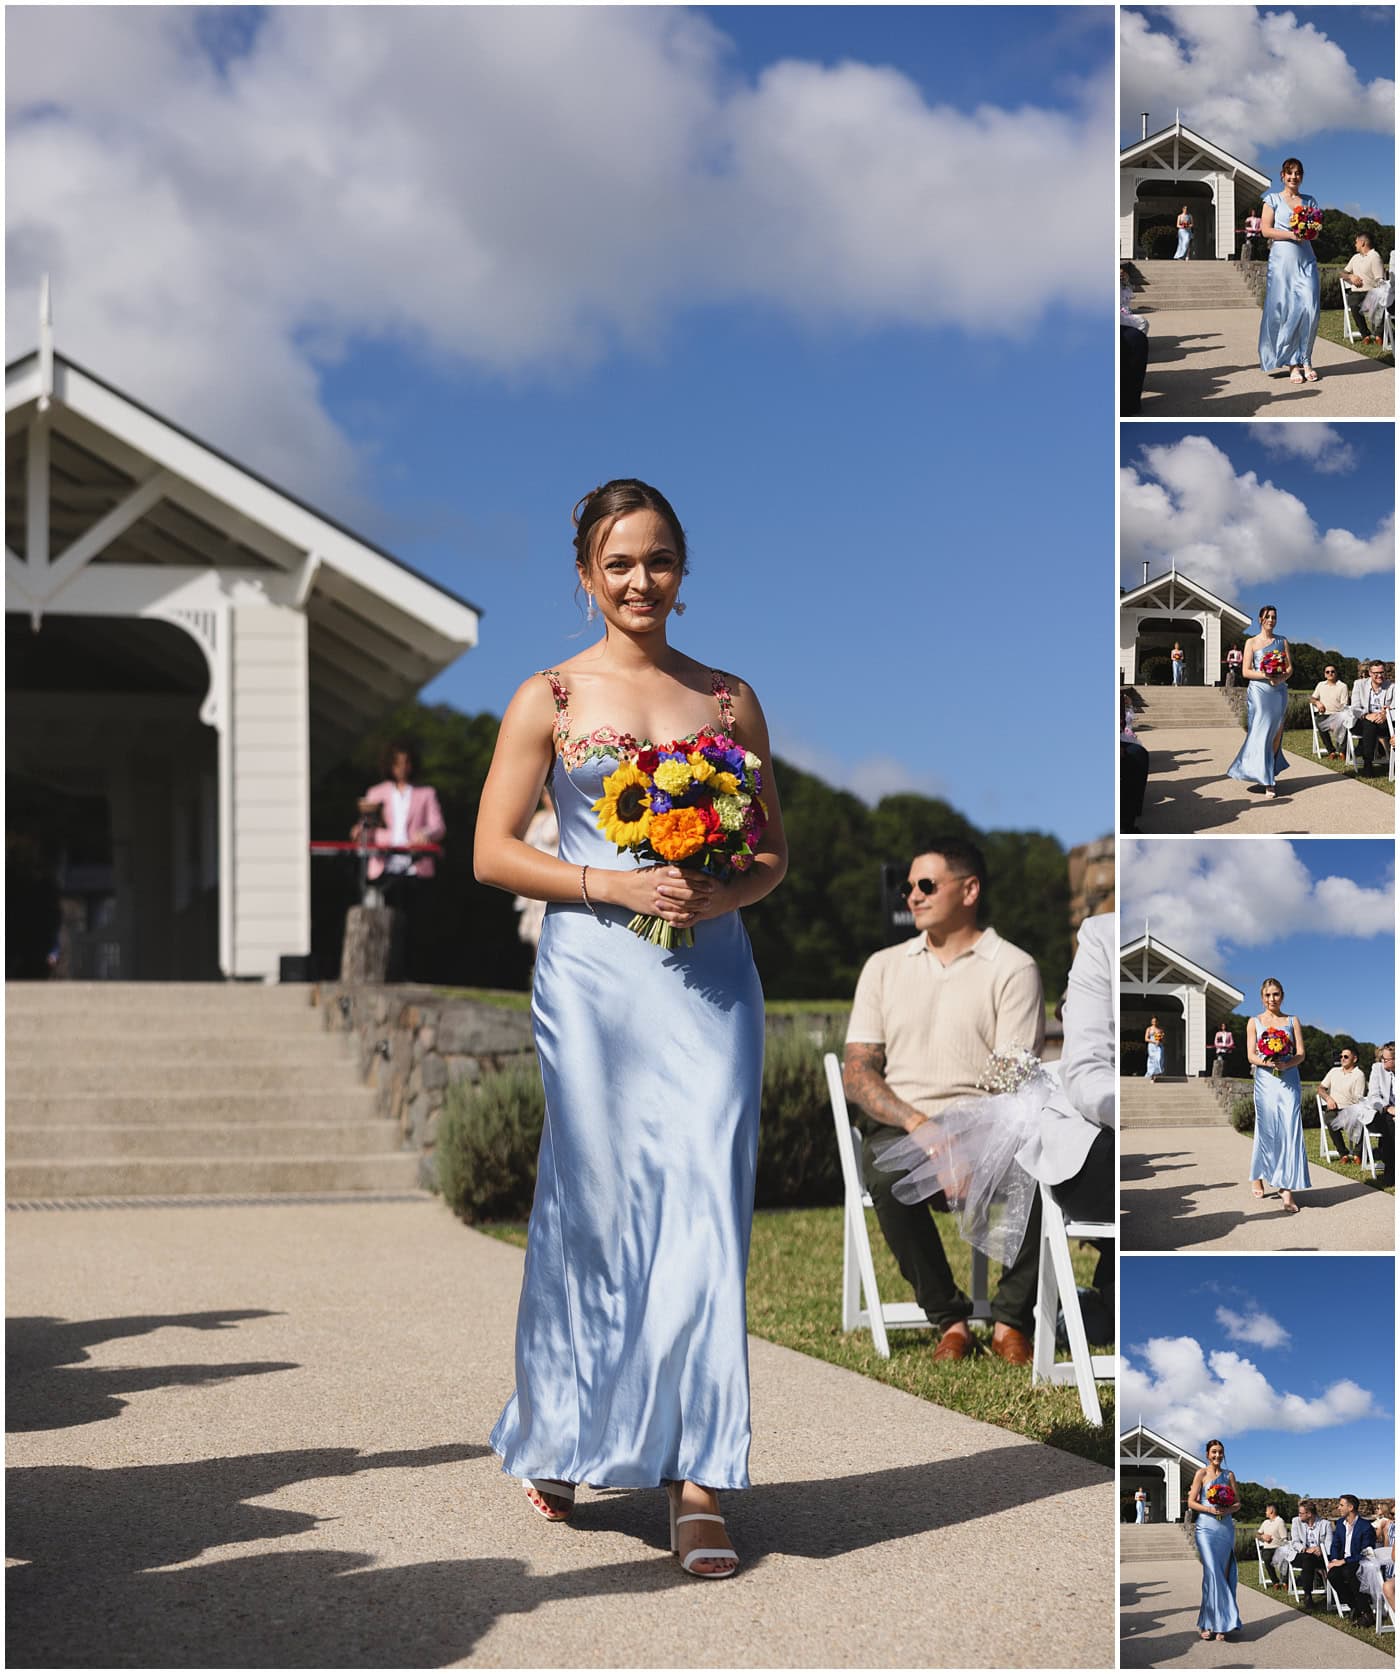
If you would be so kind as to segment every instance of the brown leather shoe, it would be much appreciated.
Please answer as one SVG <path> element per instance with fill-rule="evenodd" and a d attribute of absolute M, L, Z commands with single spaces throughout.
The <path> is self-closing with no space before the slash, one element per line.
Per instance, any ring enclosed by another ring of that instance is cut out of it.
<path fill-rule="evenodd" d="M 1011 1365 L 1026 1365 L 1032 1361 L 1032 1346 L 1030 1340 L 1019 1330 L 1001 1323 L 996 1323 L 991 1342 L 991 1352 Z"/>
<path fill-rule="evenodd" d="M 971 1350 L 970 1334 L 965 1331 L 949 1330 L 944 1332 L 933 1354 L 934 1362 L 951 1361 L 960 1361 L 968 1357 Z"/>

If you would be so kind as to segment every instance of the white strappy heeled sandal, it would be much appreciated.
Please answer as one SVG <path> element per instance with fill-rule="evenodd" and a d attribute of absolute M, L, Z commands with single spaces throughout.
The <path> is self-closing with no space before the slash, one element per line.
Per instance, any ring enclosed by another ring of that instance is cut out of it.
<path fill-rule="evenodd" d="M 571 1516 L 575 1498 L 575 1485 L 567 1482 L 544 1479 L 532 1479 L 524 1478 L 522 1482 L 532 1509 L 547 1521 L 556 1522 L 566 1521 Z M 546 1496 L 567 1502 L 567 1510 L 554 1510 L 536 1501 L 535 1495 Z"/>
<path fill-rule="evenodd" d="M 713 1548 L 697 1547 L 680 1557 L 679 1528 L 681 1524 L 699 1521 L 712 1521 L 724 1525 L 725 1519 L 717 1513 L 694 1513 L 678 1514 L 679 1497 L 668 1486 L 667 1493 L 670 1522 L 670 1544 L 672 1553 L 680 1558 L 681 1566 L 687 1573 L 703 1579 L 724 1579 L 733 1576 L 739 1568 L 738 1554 L 731 1548 Z M 698 1570 L 692 1567 L 701 1560 L 729 1560 L 733 1567 L 720 1571 Z"/>

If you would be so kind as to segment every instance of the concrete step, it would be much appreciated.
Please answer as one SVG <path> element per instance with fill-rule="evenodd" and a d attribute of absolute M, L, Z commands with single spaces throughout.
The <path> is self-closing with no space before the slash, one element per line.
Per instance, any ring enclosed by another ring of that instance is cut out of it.
<path fill-rule="evenodd" d="M 347 1157 L 379 1155 L 398 1138 L 391 1124 L 380 1119 L 343 1122 L 173 1123 L 20 1126 L 6 1125 L 6 1159 L 10 1162 L 85 1160 L 95 1162 L 126 1158 L 169 1160 L 178 1158 L 323 1157 L 331 1153 Z"/>
<path fill-rule="evenodd" d="M 203 1088 L 195 1095 L 178 1094 L 165 1090 L 126 1093 L 48 1094 L 10 1098 L 7 1102 L 7 1123 L 31 1127 L 41 1125 L 105 1125 L 206 1122 L 259 1123 L 334 1122 L 367 1119 L 375 1115 L 376 1103 L 372 1089 L 355 1086 L 337 1090 L 263 1093 Z"/>
<path fill-rule="evenodd" d="M 6 1164 L 6 1193 L 10 1202 L 36 1199 L 162 1195 L 267 1194 L 333 1191 L 373 1191 L 413 1189 L 419 1185 L 419 1157 L 409 1151 L 350 1157 L 330 1156 L 176 1159 L 129 1158 L 119 1161 L 85 1159 L 28 1161 Z"/>
<path fill-rule="evenodd" d="M 6 983 L 6 1017 L 59 1015 L 63 1016 L 134 1015 L 159 1017 L 166 1021 L 195 1012 L 224 1016 L 253 1013 L 268 1015 L 315 1012 L 312 989 L 307 985 L 276 985 L 230 983 L 185 984 L 173 983 L 67 982 Z"/>
<path fill-rule="evenodd" d="M 1141 1562 L 1162 1559 L 1188 1558 L 1190 1554 L 1185 1533 L 1180 1523 L 1150 1523 L 1145 1525 L 1128 1524 L 1121 1526 L 1121 1557 L 1123 1562 Z"/>
<path fill-rule="evenodd" d="M 95 1059 L 132 1046 L 135 1036 L 142 1046 L 164 1055 L 185 1053 L 193 1055 L 224 1049 L 229 1057 L 264 1046 L 306 1045 L 326 1038 L 343 1039 L 343 1032 L 327 1030 L 321 1012 L 311 1010 L 305 1015 L 260 1017 L 256 1014 L 236 1015 L 224 1019 L 191 1017 L 188 1027 L 172 1026 L 168 1019 L 118 1019 L 101 1014 L 86 1025 L 77 1018 L 48 1015 L 6 1017 L 6 1047 L 9 1057 L 22 1050 L 61 1054 L 66 1062 L 77 1056 Z"/>
<path fill-rule="evenodd" d="M 161 1060 L 153 1055 L 145 1061 L 131 1057 L 129 1047 L 123 1058 L 103 1063 L 7 1063 L 5 1077 L 7 1098 L 93 1094 L 130 1095 L 150 1089 L 200 1102 L 208 1089 L 224 1093 L 335 1091 L 340 1085 L 353 1086 L 356 1081 L 348 1060 L 340 1055 L 297 1061 L 196 1059 Z"/>

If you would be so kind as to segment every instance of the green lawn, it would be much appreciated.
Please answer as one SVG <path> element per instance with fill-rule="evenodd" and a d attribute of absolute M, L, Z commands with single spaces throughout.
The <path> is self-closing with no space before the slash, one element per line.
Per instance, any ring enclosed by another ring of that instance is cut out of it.
<path fill-rule="evenodd" d="M 891 1358 L 886 1362 L 875 1353 L 869 1331 L 845 1334 L 840 1331 L 840 1290 L 842 1266 L 842 1210 L 834 1208 L 761 1212 L 755 1216 L 748 1285 L 749 1328 L 755 1335 L 874 1378 L 922 1398 L 1086 1458 L 1112 1469 L 1116 1459 L 1114 1389 L 1108 1382 L 1098 1385 L 1105 1423 L 1097 1430 L 1085 1423 L 1074 1386 L 1032 1386 L 1028 1367 L 1012 1367 L 985 1352 L 963 1362 L 936 1364 L 932 1361 L 933 1333 L 926 1331 L 891 1332 Z M 878 1283 L 885 1302 L 913 1299 L 868 1212 Z M 971 1251 L 958 1239 L 956 1217 L 939 1214 L 936 1219 L 956 1278 L 965 1289 L 970 1281 Z M 1090 1282 L 1097 1253 L 1089 1246 L 1072 1245 L 1075 1273 L 1081 1285 Z M 501 1223 L 479 1229 L 523 1246 L 524 1226 Z M 993 1288 L 1000 1269 L 991 1265 Z M 1092 1345 L 1101 1353 L 1113 1345 Z"/>
<path fill-rule="evenodd" d="M 1374 777 L 1362 777 L 1346 767 L 1345 761 L 1312 757 L 1312 730 L 1285 730 L 1282 742 L 1285 750 L 1309 760 L 1313 764 L 1356 779 L 1360 784 L 1394 797 L 1395 785 L 1388 777 L 1388 770 Z M 1286 780 L 1282 784 L 1286 790 Z"/>
<path fill-rule="evenodd" d="M 1342 1618 L 1321 1609 L 1319 1603 L 1311 1613 L 1312 1618 L 1342 1633 L 1359 1640 L 1382 1652 L 1394 1653 L 1394 1635 L 1388 1634 L 1383 1636 L 1371 1630 L 1352 1625 L 1350 1618 Z M 1277 1587 L 1267 1590 L 1260 1586 L 1257 1577 L 1257 1565 L 1254 1548 L 1251 1541 L 1247 1558 L 1241 1554 L 1238 1559 L 1238 1578 L 1240 1583 L 1263 1595 L 1295 1610 L 1302 1611 L 1302 1604 L 1290 1597 L 1286 1587 Z M 1314 1600 L 1321 1600 L 1321 1585 L 1314 1588 Z"/>
<path fill-rule="evenodd" d="M 1322 310 L 1319 319 L 1319 336 L 1352 352 L 1375 359 L 1388 366 L 1395 366 L 1393 353 L 1379 345 L 1363 345 L 1359 341 L 1349 344 L 1344 339 L 1342 309 Z"/>

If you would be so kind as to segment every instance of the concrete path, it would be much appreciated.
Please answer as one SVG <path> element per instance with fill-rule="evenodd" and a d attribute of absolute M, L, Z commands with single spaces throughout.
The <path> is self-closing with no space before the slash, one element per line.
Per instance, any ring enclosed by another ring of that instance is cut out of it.
<path fill-rule="evenodd" d="M 1200 1565 L 1185 1552 L 1179 1561 L 1123 1562 L 1120 1579 L 1121 1664 L 1123 1668 L 1190 1667 L 1196 1669 L 1268 1668 L 1273 1669 L 1394 1668 L 1394 1657 L 1242 1584 L 1236 1591 L 1242 1626 L 1229 1640 L 1201 1641 L 1195 1625 L 1200 1607 Z"/>
<path fill-rule="evenodd" d="M 1395 417 L 1394 369 L 1320 337 L 1315 345 L 1314 364 L 1319 376 L 1315 385 L 1292 385 L 1285 374 L 1267 376 L 1258 365 L 1259 312 L 1248 308 L 1154 312 L 1150 315 L 1149 360 L 1140 413 L 1143 418 L 1299 417 L 1309 419 Z"/>
<path fill-rule="evenodd" d="M 1138 736 L 1150 755 L 1150 771 L 1139 830 L 1142 834 L 1228 832 L 1341 836 L 1395 833 L 1395 801 L 1386 792 L 1329 769 L 1305 756 L 1285 752 L 1288 768 L 1278 782 L 1278 798 L 1269 802 L 1260 788 L 1226 777 L 1244 737 L 1243 730 L 1226 728 L 1156 729 L 1145 727 Z"/>
<path fill-rule="evenodd" d="M 1288 1215 L 1273 1192 L 1260 1203 L 1251 1196 L 1248 1177 L 1253 1141 L 1231 1128 L 1155 1127 L 1124 1130 L 1120 1144 L 1120 1201 L 1123 1248 L 1128 1251 L 1224 1250 L 1319 1251 L 1389 1251 L 1394 1248 L 1395 1197 L 1317 1165 L 1310 1165 L 1313 1189 L 1296 1194 L 1301 1213 Z"/>
<path fill-rule="evenodd" d="M 10 1212 L 7 1217 L 10 1338 L 8 1537 L 9 1666 L 250 1667 L 959 1667 L 1112 1666 L 1115 1496 L 1111 1472 L 813 1359 L 753 1340 L 754 1490 L 728 1497 L 732 1533 L 747 1567 L 718 1586 L 684 1576 L 668 1553 L 661 1493 L 584 1493 L 573 1525 L 551 1526 L 535 1515 L 485 1444 L 509 1388 L 522 1252 L 466 1229 L 429 1201 Z M 1055 1530 L 1053 1542 L 1025 1537 L 1027 1526 Z M 976 1577 L 995 1578 L 986 1601 L 976 1598 Z"/>

